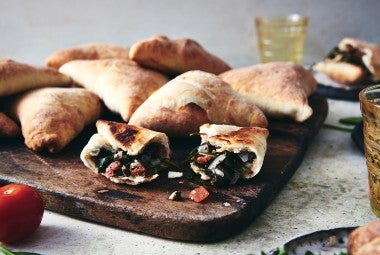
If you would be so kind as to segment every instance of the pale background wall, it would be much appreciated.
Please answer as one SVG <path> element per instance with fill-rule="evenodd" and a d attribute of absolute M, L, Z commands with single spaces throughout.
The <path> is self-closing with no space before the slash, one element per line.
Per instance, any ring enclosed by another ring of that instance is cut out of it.
<path fill-rule="evenodd" d="M 129 0 L 107 1 L 101 0 L 91 1 L 67 0 L 63 1 L 41 0 L 30 1 L 24 0 L 0 0 L 0 57 L 7 57 L 22 61 L 38 64 L 42 64 L 45 57 L 53 51 L 62 48 L 82 43 L 95 42 L 107 42 L 130 45 L 137 41 L 155 34 L 165 34 L 172 37 L 190 37 L 195 39 L 207 49 L 227 61 L 231 66 L 235 67 L 253 64 L 259 62 L 253 17 L 257 15 L 269 13 L 301 13 L 309 16 L 311 20 L 306 44 L 304 63 L 309 64 L 321 58 L 343 37 L 350 36 L 361 38 L 370 41 L 380 43 L 380 0 L 273 0 L 269 1 L 261 0 L 189 0 L 185 1 L 177 0 Z"/>

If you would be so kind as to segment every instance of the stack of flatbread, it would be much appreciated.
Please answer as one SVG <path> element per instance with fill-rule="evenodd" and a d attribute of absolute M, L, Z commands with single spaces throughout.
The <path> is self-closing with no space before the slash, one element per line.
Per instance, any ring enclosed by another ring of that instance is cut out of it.
<path fill-rule="evenodd" d="M 29 90 L 36 89 L 40 89 L 45 87 L 64 86 L 71 84 L 71 78 L 53 69 L 45 67 L 38 67 L 8 59 L 0 59 L 0 100 L 5 102 L 4 98 L 15 94 L 22 93 Z M 21 132 L 20 128 L 14 119 L 2 112 L 0 112 L 0 137 L 11 137 L 18 136 Z M 38 102 L 34 103 L 38 105 Z M 1 105 L 0 109 L 2 109 Z"/>
<path fill-rule="evenodd" d="M 45 59 L 45 67 L 38 67 L 6 59 L 0 61 L 0 99 L 6 103 L 0 106 L 4 113 L 0 112 L 0 136 L 16 136 L 22 134 L 27 147 L 34 151 L 61 152 L 87 125 L 96 123 L 98 133 L 94 135 L 84 149 L 81 156 L 85 165 L 115 182 L 135 185 L 157 179 L 159 166 L 147 164 L 146 157 L 162 166 L 170 156 L 168 137 L 183 137 L 198 132 L 207 133 L 207 138 L 201 138 L 212 147 L 218 147 L 214 153 L 234 157 L 241 162 L 241 173 L 220 173 L 223 163 L 219 156 L 210 164 L 213 174 L 210 178 L 223 183 L 234 184 L 238 178 L 252 178 L 260 170 L 266 149 L 268 118 L 290 118 L 301 123 L 311 117 L 312 111 L 307 98 L 315 91 L 316 82 L 311 73 L 299 65 L 283 62 L 256 65 L 233 69 L 223 60 L 207 51 L 197 42 L 189 38 L 173 39 L 160 35 L 139 41 L 130 47 L 105 43 L 84 44 L 55 51 Z M 106 108 L 120 118 L 118 122 L 100 121 Z M 194 171 L 200 173 L 204 159 L 198 156 Z M 225 147 L 226 140 L 230 145 Z"/>

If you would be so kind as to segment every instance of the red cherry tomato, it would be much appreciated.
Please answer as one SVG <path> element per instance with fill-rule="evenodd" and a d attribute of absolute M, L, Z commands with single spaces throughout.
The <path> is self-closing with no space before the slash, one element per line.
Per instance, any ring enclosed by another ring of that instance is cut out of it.
<path fill-rule="evenodd" d="M 209 196 L 209 192 L 202 186 L 200 186 L 192 190 L 189 194 L 189 198 L 194 201 L 196 202 L 200 202 L 207 198 Z"/>
<path fill-rule="evenodd" d="M 28 185 L 20 184 L 8 184 L 0 188 L 0 241 L 7 243 L 15 242 L 24 239 L 35 231 L 39 226 L 43 217 L 44 209 L 43 200 L 37 191 Z"/>

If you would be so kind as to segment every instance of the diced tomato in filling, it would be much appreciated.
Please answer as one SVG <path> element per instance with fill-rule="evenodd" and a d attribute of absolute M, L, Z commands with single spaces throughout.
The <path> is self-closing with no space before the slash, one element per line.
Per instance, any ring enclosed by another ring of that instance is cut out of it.
<path fill-rule="evenodd" d="M 209 192 L 202 186 L 201 186 L 194 189 L 190 192 L 189 197 L 190 199 L 196 202 L 200 202 L 204 200 L 209 196 Z"/>
<path fill-rule="evenodd" d="M 130 170 L 131 172 L 131 176 L 144 176 L 146 171 L 145 167 L 143 165 L 139 165 L 135 167 L 134 167 Z"/>
<path fill-rule="evenodd" d="M 203 156 L 198 156 L 196 160 L 198 164 L 199 163 L 202 164 L 207 164 L 212 158 L 213 160 L 213 156 L 209 155 L 205 155 Z"/>
<path fill-rule="evenodd" d="M 113 162 L 106 168 L 105 175 L 108 179 L 109 178 L 113 176 L 114 176 L 115 171 L 119 170 L 122 166 L 121 162 L 119 161 L 115 161 Z"/>

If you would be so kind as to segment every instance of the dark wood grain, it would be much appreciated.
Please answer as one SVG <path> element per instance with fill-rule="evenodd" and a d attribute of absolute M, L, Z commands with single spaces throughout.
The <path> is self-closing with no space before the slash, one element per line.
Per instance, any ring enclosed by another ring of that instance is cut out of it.
<path fill-rule="evenodd" d="M 22 140 L 1 140 L 0 184 L 13 183 L 25 183 L 39 190 L 45 202 L 46 209 L 74 217 L 124 229 L 170 239 L 203 242 L 216 241 L 230 236 L 240 231 L 251 223 L 265 208 L 286 183 L 300 165 L 308 146 L 322 125 L 327 114 L 328 106 L 325 98 L 316 94 L 310 97 L 309 101 L 314 111 L 313 117 L 303 123 L 298 123 L 288 120 L 270 120 L 267 152 L 261 172 L 251 180 L 238 182 L 235 186 L 224 189 L 206 186 L 211 194 L 203 203 L 195 203 L 187 198 L 188 194 L 196 185 L 187 178 L 177 179 L 168 179 L 166 173 L 162 173 L 156 182 L 134 187 L 111 183 L 103 177 L 95 174 L 85 167 L 80 160 L 79 155 L 82 148 L 86 144 L 95 128 L 89 127 L 62 152 L 55 155 L 32 152 L 25 147 Z M 171 146 L 174 152 L 174 157 L 179 163 L 198 142 L 197 138 L 189 139 L 171 139 Z M 172 201 L 167 198 L 174 190 L 180 190 L 184 199 L 181 201 Z M 185 164 L 182 168 L 186 176 L 191 172 Z"/>

